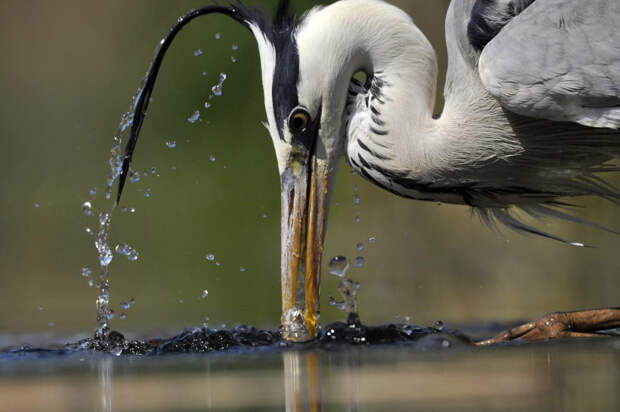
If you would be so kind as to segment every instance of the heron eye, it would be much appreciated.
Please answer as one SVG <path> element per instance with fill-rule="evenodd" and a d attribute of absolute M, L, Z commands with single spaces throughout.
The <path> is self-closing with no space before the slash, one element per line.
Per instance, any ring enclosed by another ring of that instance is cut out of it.
<path fill-rule="evenodd" d="M 294 132 L 300 133 L 306 131 L 309 125 L 310 121 L 310 116 L 305 110 L 301 109 L 297 109 L 292 112 L 289 118 L 289 128 Z"/>

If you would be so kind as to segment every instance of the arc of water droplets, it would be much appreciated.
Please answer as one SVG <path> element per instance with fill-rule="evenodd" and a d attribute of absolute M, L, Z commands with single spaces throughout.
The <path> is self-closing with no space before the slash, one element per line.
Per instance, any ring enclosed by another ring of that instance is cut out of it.
<path fill-rule="evenodd" d="M 114 313 L 110 308 L 110 295 L 109 266 L 113 259 L 112 250 L 108 242 L 113 212 L 117 209 L 114 201 L 108 211 L 99 213 L 99 226 L 95 236 L 94 244 L 98 255 L 100 270 L 97 284 L 98 294 L 96 301 L 97 317 L 97 325 L 94 336 L 98 339 L 106 339 L 109 332 L 109 321 L 114 317 Z M 122 150 L 123 138 L 126 132 L 130 130 L 133 124 L 136 105 L 143 91 L 144 81 L 133 97 L 128 111 L 123 114 L 117 130 L 114 136 L 109 161 L 110 172 L 106 181 L 105 200 L 112 200 L 113 186 L 121 175 L 123 161 Z M 84 212 L 91 217 L 94 213 L 90 202 L 85 202 L 82 206 Z M 132 173 L 132 181 L 136 179 L 136 175 Z"/>

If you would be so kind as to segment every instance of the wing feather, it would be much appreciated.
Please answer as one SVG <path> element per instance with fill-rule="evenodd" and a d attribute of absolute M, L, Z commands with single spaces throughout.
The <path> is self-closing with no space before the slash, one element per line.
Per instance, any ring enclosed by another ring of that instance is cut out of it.
<path fill-rule="evenodd" d="M 526 116 L 558 121 L 569 121 L 592 127 L 620 128 L 620 0 L 537 0 L 520 14 L 513 18 L 483 49 L 479 62 L 479 71 L 484 86 L 508 110 Z"/>

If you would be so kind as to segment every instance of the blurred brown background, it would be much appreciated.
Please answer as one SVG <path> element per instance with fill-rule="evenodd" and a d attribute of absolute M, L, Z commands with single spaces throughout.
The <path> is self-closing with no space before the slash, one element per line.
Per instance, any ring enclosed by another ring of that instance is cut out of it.
<path fill-rule="evenodd" d="M 141 253 L 136 263 L 117 255 L 111 267 L 112 300 L 115 311 L 120 314 L 119 302 L 134 297 L 137 301 L 125 320 L 115 319 L 112 326 L 121 330 L 176 328 L 200 324 L 207 315 L 213 325 L 244 322 L 273 327 L 279 322 L 279 186 L 275 159 L 267 131 L 259 123 L 265 118 L 258 55 L 252 36 L 223 17 L 208 17 L 192 23 L 178 38 L 165 61 L 135 159 L 134 168 L 150 175 L 127 189 L 123 205 L 136 208 L 136 214 L 117 214 L 113 220 L 112 243 L 128 242 Z M 89 190 L 96 187 L 95 209 L 105 205 L 102 195 L 112 135 L 150 61 L 156 43 L 180 14 L 205 2 L 146 0 L 100 2 L 3 0 L 0 4 L 0 48 L 3 54 L 0 66 L 0 194 L 0 333 L 31 331 L 90 331 L 94 326 L 95 291 L 79 273 L 83 265 L 96 266 L 96 253 L 86 227 L 96 228 L 95 219 L 81 214 L 80 203 L 91 198 Z M 408 313 L 417 324 L 440 319 L 457 322 L 530 318 L 548 311 L 617 305 L 620 283 L 616 236 L 578 225 L 548 222 L 544 228 L 567 238 L 593 244 L 599 248 L 577 249 L 547 240 L 488 230 L 465 208 L 402 200 L 354 176 L 343 166 L 331 212 L 325 260 L 340 253 L 355 259 L 357 242 L 364 242 L 365 267 L 351 270 L 349 276 L 361 282 L 360 303 L 362 319 L 372 323 L 387 322 Z M 407 10 L 433 43 L 445 68 L 444 19 L 448 1 L 394 1 Z M 619 210 L 603 202 L 587 199 L 580 216 L 620 229 Z M 327 305 L 328 295 L 336 295 L 337 279 L 326 273 L 322 284 L 323 321 L 343 318 L 343 314 Z M 203 109 L 210 89 L 222 71 L 228 74 L 223 96 L 214 99 L 211 109 Z M 358 211 L 353 203 L 354 185 L 358 185 L 362 203 Z M 186 120 L 198 108 L 202 121 L 192 125 Z M 222 266 L 205 261 L 206 253 L 213 253 Z M 299 11 L 317 2 L 297 1 Z M 169 149 L 164 142 L 176 139 L 177 149 Z M 200 299 L 203 289 L 209 289 L 208 299 Z M 203 56 L 193 56 L 196 49 L 204 50 Z M 143 195 L 151 187 L 151 198 Z"/>

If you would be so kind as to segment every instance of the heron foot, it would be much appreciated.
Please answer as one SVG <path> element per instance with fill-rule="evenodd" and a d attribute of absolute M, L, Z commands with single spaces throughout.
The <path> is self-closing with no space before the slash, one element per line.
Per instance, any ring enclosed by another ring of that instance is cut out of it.
<path fill-rule="evenodd" d="M 538 341 L 563 338 L 594 338 L 609 337 L 602 331 L 620 328 L 620 309 L 614 308 L 612 309 L 604 309 L 584 311 L 550 313 L 535 321 L 521 325 L 501 333 L 490 339 L 485 340 L 475 343 L 479 346 L 484 346 L 520 340 L 527 341 Z"/>

